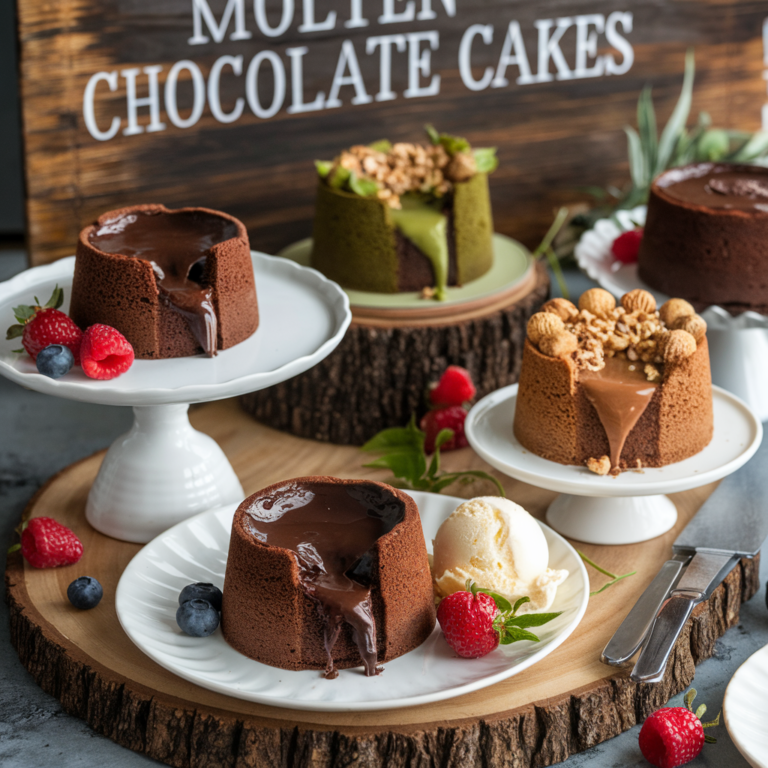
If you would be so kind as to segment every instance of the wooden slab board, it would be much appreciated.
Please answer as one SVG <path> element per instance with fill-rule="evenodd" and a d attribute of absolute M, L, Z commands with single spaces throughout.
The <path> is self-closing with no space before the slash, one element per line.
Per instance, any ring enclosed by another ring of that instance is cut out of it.
<path fill-rule="evenodd" d="M 635 685 L 626 674 L 599 663 L 600 650 L 671 551 L 670 544 L 716 484 L 672 496 L 680 514 L 676 528 L 656 540 L 629 546 L 576 545 L 613 572 L 639 571 L 591 600 L 585 617 L 572 636 L 546 659 L 507 681 L 455 699 L 419 707 L 360 713 L 317 713 L 269 707 L 217 694 L 182 680 L 153 663 L 122 632 L 115 613 L 114 594 L 122 570 L 141 546 L 116 541 L 95 532 L 84 520 L 85 498 L 104 454 L 98 454 L 73 465 L 55 477 L 31 500 L 29 513 L 52 516 L 70 526 L 84 542 L 85 554 L 78 565 L 52 570 L 37 570 L 27 567 L 18 553 L 9 557 L 6 578 L 12 641 L 23 663 L 41 687 L 58 698 L 66 710 L 86 720 L 94 729 L 127 747 L 173 766 L 301 767 L 362 766 L 526 767 L 551 765 L 630 728 L 692 682 L 695 664 L 712 654 L 715 640 L 738 621 L 740 604 L 758 590 L 758 561 L 741 561 L 707 603 L 700 605 L 675 647 L 664 682 L 656 685 Z M 194 410 L 192 425 L 218 439 L 248 493 L 292 475 L 320 474 L 386 479 L 386 472 L 363 469 L 361 453 L 353 448 L 316 443 L 267 429 L 240 412 L 235 401 L 222 401 Z M 96 576 L 104 586 L 105 596 L 98 608 L 83 613 L 69 606 L 65 596 L 66 587 L 78 574 Z M 555 494 L 499 476 L 509 496 L 540 518 Z M 446 469 L 489 468 L 468 448 L 445 455 Z M 462 487 L 465 496 L 489 491 L 488 487 Z M 593 588 L 604 580 L 592 571 Z"/>
<path fill-rule="evenodd" d="M 591 198 L 584 189 L 629 183 L 625 124 L 635 124 L 638 94 L 651 82 L 662 122 L 669 116 L 680 92 L 686 48 L 695 47 L 697 71 L 691 123 L 706 109 L 717 127 L 757 130 L 765 97 L 762 25 L 767 11 L 762 0 L 626 0 L 482 0 L 193 0 L 17 0 L 20 86 L 29 246 L 33 265 L 72 254 L 79 230 L 105 211 L 138 203 L 162 202 L 172 207 L 199 205 L 225 210 L 245 222 L 255 249 L 271 253 L 310 234 L 317 180 L 313 160 L 334 158 L 342 148 L 386 138 L 396 141 L 420 140 L 425 122 L 466 137 L 476 146 L 497 146 L 501 163 L 491 182 L 496 230 L 535 247 L 551 222 L 555 206 Z"/>

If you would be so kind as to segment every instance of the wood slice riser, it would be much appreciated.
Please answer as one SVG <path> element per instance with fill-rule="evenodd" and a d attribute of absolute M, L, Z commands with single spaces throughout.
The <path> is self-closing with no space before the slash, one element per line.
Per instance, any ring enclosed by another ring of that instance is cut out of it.
<path fill-rule="evenodd" d="M 426 393 L 430 383 L 436 381 L 448 365 L 459 365 L 469 370 L 476 385 L 478 399 L 518 380 L 528 320 L 549 296 L 549 280 L 543 265 L 537 264 L 535 285 L 529 294 L 505 307 L 463 321 L 418 327 L 410 326 L 388 327 L 353 322 L 336 351 L 309 371 L 268 389 L 242 396 L 241 403 L 245 411 L 268 426 L 302 437 L 344 445 L 361 445 L 382 429 L 406 424 L 413 414 L 422 415 L 426 408 Z"/>
<path fill-rule="evenodd" d="M 752 597 L 759 589 L 759 558 L 741 561 L 707 602 L 698 606 L 675 646 L 662 684 L 634 684 L 624 671 L 604 680 L 601 685 L 481 719 L 431 724 L 426 728 L 404 725 L 379 731 L 369 728 L 294 725 L 286 721 L 234 718 L 226 711 L 191 706 L 181 699 L 164 695 L 116 674 L 83 654 L 46 621 L 27 607 L 21 554 L 10 555 L 6 572 L 6 599 L 9 606 L 11 641 L 22 663 L 42 689 L 57 698 L 67 712 L 86 721 L 93 729 L 123 746 L 173 766 L 196 768 L 212 765 L 237 768 L 339 768 L 344 765 L 371 768 L 481 767 L 522 768 L 552 765 L 631 728 L 692 683 L 696 664 L 712 655 L 716 640 L 738 622 L 741 603 Z"/>

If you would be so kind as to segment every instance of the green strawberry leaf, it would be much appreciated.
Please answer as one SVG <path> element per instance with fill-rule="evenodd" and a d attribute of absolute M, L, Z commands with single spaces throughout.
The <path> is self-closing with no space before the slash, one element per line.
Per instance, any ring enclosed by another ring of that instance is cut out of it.
<path fill-rule="evenodd" d="M 44 306 L 44 308 L 52 308 L 59 309 L 63 303 L 64 295 L 63 289 L 56 285 L 53 292 L 51 297 L 48 302 Z M 39 301 L 35 298 L 36 303 L 39 305 Z"/>
<path fill-rule="evenodd" d="M 23 336 L 24 326 L 20 324 L 16 324 L 9 327 L 6 334 L 6 340 L 9 340 Z"/>
<path fill-rule="evenodd" d="M 316 160 L 315 165 L 319 176 L 324 179 L 328 177 L 333 165 L 333 163 L 329 161 L 324 161 Z"/>
<path fill-rule="evenodd" d="M 14 353 L 24 353 L 25 351 L 23 348 L 21 349 L 17 349 L 11 351 Z"/>
<path fill-rule="evenodd" d="M 19 305 L 18 307 L 14 307 L 13 310 L 15 316 L 18 322 L 23 324 L 34 316 L 36 312 L 36 308 L 28 305 Z"/>
<path fill-rule="evenodd" d="M 524 595 L 515 602 L 513 610 L 513 614 L 516 614 L 519 608 L 524 604 L 530 602 L 530 597 Z"/>
<path fill-rule="evenodd" d="M 691 687 L 686 693 L 684 697 L 684 703 L 687 709 L 692 712 L 692 704 L 697 694 L 697 690 Z"/>
<path fill-rule="evenodd" d="M 512 625 L 521 628 L 536 627 L 541 626 L 553 620 L 559 616 L 562 612 L 554 613 L 530 613 L 519 616 L 512 616 L 506 620 L 508 626 Z"/>
<path fill-rule="evenodd" d="M 21 543 L 17 543 L 13 545 L 7 550 L 7 554 L 9 555 L 21 549 Z"/>

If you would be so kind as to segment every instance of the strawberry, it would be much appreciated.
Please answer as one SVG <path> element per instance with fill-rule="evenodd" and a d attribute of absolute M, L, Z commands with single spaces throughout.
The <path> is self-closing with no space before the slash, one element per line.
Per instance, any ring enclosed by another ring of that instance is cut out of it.
<path fill-rule="evenodd" d="M 40 307 L 40 300 L 34 297 L 35 305 L 19 305 L 13 309 L 18 324 L 13 325 L 7 330 L 6 340 L 21 337 L 22 346 L 35 361 L 38 353 L 50 345 L 57 344 L 68 347 L 74 355 L 75 364 L 79 364 L 79 355 L 82 332 L 69 317 L 58 309 L 63 301 L 63 290 L 56 285 L 50 300 L 44 305 Z"/>
<path fill-rule="evenodd" d="M 476 389 L 468 371 L 460 366 L 451 365 L 447 368 L 436 385 L 430 391 L 429 396 L 433 406 L 458 406 L 471 399 L 476 395 Z"/>
<path fill-rule="evenodd" d="M 691 761 L 699 754 L 705 741 L 713 743 L 717 740 L 704 734 L 704 729 L 719 724 L 720 715 L 713 721 L 704 724 L 700 719 L 706 711 L 706 705 L 701 705 L 694 714 L 692 707 L 692 703 L 696 695 L 696 689 L 690 689 L 686 694 L 684 700 L 687 707 L 676 707 L 660 709 L 649 716 L 644 722 L 639 735 L 639 746 L 643 755 L 650 763 L 658 768 L 675 768 Z"/>
<path fill-rule="evenodd" d="M 451 450 L 468 446 L 464 430 L 464 425 L 466 417 L 466 411 L 459 405 L 428 411 L 421 420 L 420 427 L 425 433 L 424 451 L 428 454 L 434 453 L 438 436 L 442 430 L 453 430 L 453 436 L 441 443 L 439 447 L 443 450 Z"/>
<path fill-rule="evenodd" d="M 643 228 L 635 228 L 637 229 L 625 231 L 614 240 L 611 249 L 616 260 L 624 264 L 631 264 L 637 262 L 639 249 L 643 234 Z"/>
<path fill-rule="evenodd" d="M 29 564 L 36 568 L 51 568 L 75 563 L 79 561 L 83 553 L 83 547 L 81 542 L 71 530 L 51 518 L 45 517 L 38 517 L 31 519 L 21 534 L 21 550 L 22 554 Z"/>
<path fill-rule="evenodd" d="M 83 335 L 81 347 L 81 363 L 84 373 L 91 378 L 105 380 L 115 378 L 128 370 L 132 365 L 134 358 L 134 350 L 125 337 L 117 330 L 101 323 L 88 327 Z"/>
<path fill-rule="evenodd" d="M 458 591 L 444 598 L 438 607 L 437 618 L 448 644 L 460 656 L 466 658 L 477 658 L 488 654 L 500 644 L 509 644 L 522 640 L 530 640 L 538 642 L 539 638 L 525 628 L 540 626 L 556 618 L 561 613 L 531 613 L 518 616 L 516 611 L 531 599 L 527 597 L 520 597 L 513 607 L 505 597 L 479 587 L 469 579 L 466 585 L 467 591 Z"/>

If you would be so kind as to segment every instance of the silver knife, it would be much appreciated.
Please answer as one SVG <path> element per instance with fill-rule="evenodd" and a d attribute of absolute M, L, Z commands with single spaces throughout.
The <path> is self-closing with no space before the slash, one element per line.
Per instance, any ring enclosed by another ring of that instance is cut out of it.
<path fill-rule="evenodd" d="M 630 678 L 636 682 L 659 682 L 663 677 L 668 659 L 676 641 L 695 605 L 708 599 L 714 590 L 742 557 L 755 557 L 768 536 L 768 440 L 746 465 L 725 479 L 700 509 L 675 542 L 673 548 L 676 554 L 693 556 L 690 563 L 658 614 Z"/>

